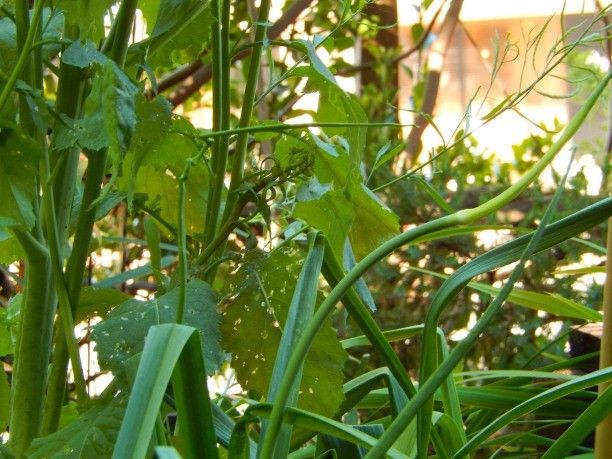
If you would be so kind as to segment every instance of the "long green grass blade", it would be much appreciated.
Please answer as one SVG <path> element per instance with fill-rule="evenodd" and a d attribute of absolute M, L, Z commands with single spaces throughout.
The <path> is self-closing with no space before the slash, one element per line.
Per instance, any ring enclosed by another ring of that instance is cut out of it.
<path fill-rule="evenodd" d="M 536 252 L 546 228 L 561 194 L 569 169 L 567 170 L 543 217 L 540 225 L 521 252 L 518 262 L 501 291 L 487 308 L 465 339 L 461 341 L 449 356 L 438 368 L 437 331 L 437 323 L 443 307 L 448 303 L 450 296 L 441 298 L 440 306 L 437 310 L 432 306 L 426 318 L 423 336 L 423 350 L 420 371 L 420 388 L 412 402 L 391 425 L 375 448 L 370 452 L 369 456 L 379 458 L 384 448 L 390 446 L 412 419 L 414 415 L 418 414 L 419 442 L 419 457 L 427 457 L 431 419 L 433 408 L 433 395 L 436 390 L 465 356 L 481 334 L 499 311 L 519 278 L 523 272 L 526 261 Z M 479 264 L 479 257 L 463 267 Z M 450 277 L 445 283 L 450 282 Z M 437 297 L 442 288 L 438 292 Z"/>
<path fill-rule="evenodd" d="M 533 236 L 541 230 L 541 236 L 533 248 L 533 253 L 544 250 L 564 241 L 596 225 L 606 219 L 612 212 L 612 198 L 607 198 L 555 223 L 530 234 L 522 236 L 490 251 L 476 258 L 460 268 L 448 278 L 436 293 L 426 319 L 423 335 L 423 347 L 424 351 L 421 368 L 421 385 L 433 373 L 437 366 L 436 335 L 436 329 L 439 318 L 445 308 L 471 280 L 475 276 L 516 261 L 520 259 L 524 251 L 531 243 Z M 431 423 L 423 421 L 423 428 Z"/>
<path fill-rule="evenodd" d="M 314 431 L 352 442 L 358 445 L 370 448 L 377 442 L 377 439 L 360 431 L 335 420 L 296 408 L 287 408 L 284 415 L 283 422 L 285 422 Z M 272 411 L 272 406 L 268 404 L 259 404 L 249 407 L 248 412 L 253 415 L 265 418 L 270 416 Z M 386 457 L 401 459 L 405 459 L 407 457 L 392 447 L 386 453 Z"/>
<path fill-rule="evenodd" d="M 518 289 L 514 289 L 508 297 L 508 302 L 527 308 L 546 312 L 557 316 L 597 322 L 603 319 L 602 314 L 598 311 L 589 308 L 566 298 L 553 294 L 546 294 Z M 487 284 L 471 281 L 466 286 L 470 288 L 492 296 L 498 295 L 501 289 Z M 447 279 L 451 276 L 412 266 L 409 269 L 443 279 Z"/>
<path fill-rule="evenodd" d="M 163 324 L 150 327 L 124 418 L 118 436 L 113 455 L 114 459 L 145 457 L 153 432 L 155 423 L 168 383 L 172 379 L 178 414 L 179 432 L 184 458 L 217 458 L 216 439 L 206 381 L 206 375 L 197 330 L 191 327 L 175 324 Z"/>
<path fill-rule="evenodd" d="M 314 313 L 318 287 L 325 249 L 325 239 L 317 232 L 309 233 L 309 251 L 298 279 L 289 309 L 283 332 L 276 357 L 268 391 L 267 400 L 273 403 L 287 368 L 287 363 L 295 344 L 312 318 Z M 292 430 L 290 425 L 283 425 L 275 440 L 276 444 L 273 457 L 285 458 L 289 451 Z M 288 400 L 287 406 L 296 406 L 298 398 L 303 367 L 298 370 L 298 374 L 294 379 Z M 266 436 L 264 423 L 262 438 Z"/>
<path fill-rule="evenodd" d="M 581 390 L 595 386 L 600 383 L 612 380 L 612 368 L 606 368 L 574 379 L 547 390 L 509 410 L 500 416 L 487 426 L 475 434 L 462 449 L 456 452 L 452 459 L 463 458 L 480 445 L 485 440 L 490 436 L 519 417 L 526 415 L 551 402 L 557 400 Z"/>
<path fill-rule="evenodd" d="M 573 421 L 569 427 L 546 452 L 541 459 L 551 459 L 563 456 L 566 453 L 575 449 L 578 444 L 591 432 L 593 431 L 599 422 L 605 418 L 612 410 L 612 386 L 609 386 L 594 402 Z"/>

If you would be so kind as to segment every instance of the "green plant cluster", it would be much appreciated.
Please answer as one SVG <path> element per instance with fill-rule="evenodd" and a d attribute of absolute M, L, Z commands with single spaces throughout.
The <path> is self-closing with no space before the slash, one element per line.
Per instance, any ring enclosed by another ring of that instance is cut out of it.
<path fill-rule="evenodd" d="M 477 136 L 467 126 L 420 164 L 396 173 L 403 147 L 395 114 L 386 103 L 394 94 L 366 87 L 358 97 L 345 91 L 337 75 L 348 65 L 337 55 L 355 44 L 356 33 L 373 39 L 378 26 L 365 1 L 323 1 L 305 5 L 304 36 L 271 37 L 270 0 L 255 3 L 221 0 L 0 1 L 0 261 L 18 290 L 0 311 L 0 351 L 6 366 L 0 373 L 0 453 L 7 457 L 215 458 L 414 457 L 457 458 L 484 455 L 553 457 L 593 452 L 580 443 L 610 411 L 611 388 L 597 394 L 592 387 L 612 380 L 611 367 L 580 375 L 556 371 L 571 368 L 577 361 L 559 354 L 561 343 L 536 333 L 548 321 L 598 322 L 597 295 L 576 293 L 570 278 L 551 286 L 546 280 L 557 265 L 547 251 L 560 251 L 572 262 L 588 249 L 598 251 L 603 224 L 612 214 L 612 198 L 584 196 L 585 182 L 558 174 L 553 192 L 541 190 L 537 179 L 573 138 L 607 91 L 612 73 L 592 75 L 579 109 L 566 126 L 555 125 L 515 145 L 516 162 L 493 174 L 494 161 L 479 154 Z M 210 82 L 185 104 L 189 109 L 208 99 L 212 122 L 205 130 L 175 112 L 164 78 L 193 67 L 210 70 Z M 601 15 L 583 30 L 569 30 L 552 52 L 542 77 L 568 61 L 578 47 L 605 40 L 594 28 Z M 517 236 L 488 251 L 476 244 L 477 232 L 510 228 Z M 518 105 L 538 81 L 509 96 L 480 120 L 485 123 Z M 506 217 L 507 206 L 527 203 L 523 224 L 516 229 Z M 481 276 L 513 264 L 500 288 Z M 84 373 L 86 348 L 96 354 L 101 374 Z M 308 94 L 318 97 L 316 110 L 295 109 L 295 102 Z M 377 62 L 393 63 L 395 50 L 370 49 Z M 120 255 L 120 263 L 95 266 L 104 251 Z M 470 311 L 477 319 L 456 343 L 448 335 L 466 326 Z M 227 377 L 228 390 L 210 393 L 211 380 Z M 522 323 L 525 335 L 507 338 L 508 324 Z M 404 356 L 402 341 L 419 339 L 421 347 Z M 111 378 L 101 394 L 91 390 L 100 374 Z M 389 65 L 376 65 L 380 82 L 390 81 Z M 570 426 L 555 439 L 542 429 Z M 135 24 L 147 26 L 142 39 L 135 35 Z M 134 298 L 133 291 L 148 290 L 147 299 Z M 321 59 L 322 48 L 331 55 L 331 66 Z M 450 179 L 457 185 L 455 194 L 447 193 Z M 435 173 L 425 176 L 421 168 L 429 164 Z M 478 302 L 464 292 L 478 291 Z M 291 119 L 307 114 L 307 123 Z M 284 14 L 301 2 L 285 5 Z"/>

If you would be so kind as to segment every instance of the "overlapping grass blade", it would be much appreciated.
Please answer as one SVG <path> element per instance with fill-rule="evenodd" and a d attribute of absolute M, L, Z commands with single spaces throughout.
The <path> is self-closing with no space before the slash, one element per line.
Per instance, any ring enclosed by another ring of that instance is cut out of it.
<path fill-rule="evenodd" d="M 286 408 L 283 419 L 283 422 L 291 424 L 297 427 L 302 427 L 320 433 L 325 434 L 354 443 L 358 445 L 370 448 L 377 442 L 377 439 L 363 432 L 346 425 L 342 423 L 320 415 L 296 408 Z M 272 405 L 268 404 L 257 404 L 249 407 L 246 413 L 263 418 L 267 418 L 271 415 L 272 409 Z M 393 448 L 389 448 L 385 455 L 390 458 L 405 459 L 406 456 Z"/>
<path fill-rule="evenodd" d="M 303 332 L 314 313 L 318 287 L 325 249 L 325 240 L 318 232 L 314 232 L 309 235 L 309 251 L 298 279 L 289 309 L 283 332 L 277 353 L 268 390 L 267 400 L 273 403 L 285 372 L 289 358 L 296 342 Z M 288 425 L 284 425 L 277 436 L 274 457 L 282 458 L 286 457 L 289 451 L 292 428 Z M 288 401 L 288 406 L 296 406 L 298 398 L 303 368 L 302 365 L 293 383 Z M 266 435 L 264 423 L 262 437 Z"/>
<path fill-rule="evenodd" d="M 564 297 L 552 294 L 546 294 L 518 289 L 514 289 L 508 297 L 508 302 L 527 308 L 547 312 L 562 317 L 598 322 L 602 320 L 602 314 L 598 311 L 589 308 Z M 487 284 L 472 281 L 467 284 L 467 287 L 492 296 L 498 295 L 501 289 Z M 412 270 L 443 279 L 448 279 L 450 276 L 414 266 L 410 266 Z"/>
<path fill-rule="evenodd" d="M 546 452 L 541 459 L 551 459 L 559 457 L 574 449 L 589 433 L 593 431 L 599 422 L 605 418 L 612 410 L 612 386 L 609 386 L 596 400 L 573 421 L 569 427 L 555 442 Z"/>
<path fill-rule="evenodd" d="M 518 263 L 500 293 L 487 308 L 470 332 L 438 367 L 438 354 L 436 338 L 437 323 L 440 313 L 449 300 L 448 296 L 442 296 L 437 310 L 432 306 L 426 318 L 423 336 L 423 348 L 419 390 L 411 402 L 393 422 L 378 443 L 369 453 L 369 457 L 380 457 L 383 451 L 390 446 L 418 413 L 418 443 L 419 457 L 426 457 L 429 443 L 433 405 L 433 395 L 456 366 L 465 356 L 481 334 L 499 311 L 502 305 L 513 288 L 515 283 L 523 273 L 525 263 L 537 249 L 559 198 L 568 173 L 568 169 L 543 217 L 540 225 L 521 252 Z M 479 265 L 478 258 L 464 266 Z M 462 283 L 462 288 L 471 278 L 471 277 Z M 451 282 L 450 277 L 445 283 Z M 440 296 L 441 288 L 436 297 Z"/>
<path fill-rule="evenodd" d="M 175 324 L 162 324 L 150 327 L 124 418 L 118 436 L 113 455 L 113 459 L 145 457 L 151 438 L 160 407 L 168 384 L 171 378 L 177 407 L 179 427 L 183 456 L 189 458 L 217 458 L 216 439 L 206 381 L 206 374 L 197 330 L 191 327 Z"/>
<path fill-rule="evenodd" d="M 595 386 L 600 383 L 612 380 L 612 368 L 606 368 L 574 379 L 547 390 L 529 399 L 501 415 L 487 426 L 476 433 L 461 450 L 457 451 L 453 457 L 455 459 L 465 457 L 468 453 L 476 448 L 491 435 L 521 416 L 528 414 L 549 403 L 582 390 Z M 594 413 L 594 416 L 601 407 L 599 405 Z"/>

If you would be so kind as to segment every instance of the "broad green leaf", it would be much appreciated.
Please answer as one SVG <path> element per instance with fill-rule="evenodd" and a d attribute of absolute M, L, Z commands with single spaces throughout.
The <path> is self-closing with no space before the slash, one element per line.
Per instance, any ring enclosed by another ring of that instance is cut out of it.
<path fill-rule="evenodd" d="M 21 292 L 9 299 L 8 305 L 0 310 L 0 356 L 11 354 L 14 354 L 18 334 L 20 325 L 21 309 L 23 298 L 23 294 Z"/>
<path fill-rule="evenodd" d="M 84 118 L 76 120 L 63 119 L 65 127 L 57 133 L 55 148 L 61 149 L 76 145 L 86 150 L 95 151 L 108 147 L 110 157 L 117 167 L 129 145 L 136 122 L 134 100 L 139 88 L 112 62 L 108 61 L 98 66 L 92 84 L 92 88 L 84 104 Z"/>
<path fill-rule="evenodd" d="M 201 146 L 193 141 L 194 128 L 186 119 L 175 118 L 169 123 L 167 105 L 160 98 L 150 103 L 144 102 L 137 104 L 139 120 L 132 144 L 123 162 L 123 174 L 118 180 L 117 186 L 128 194 L 128 201 L 143 195 L 146 207 L 155 210 L 165 221 L 174 226 L 178 220 L 178 178 L 182 174 L 186 160 L 198 156 Z M 204 229 L 204 217 L 206 209 L 209 174 L 204 164 L 198 164 L 191 168 L 186 184 L 186 198 L 185 203 L 186 229 L 188 234 L 202 233 Z M 156 132 L 148 137 L 152 131 Z"/>
<path fill-rule="evenodd" d="M 154 427 L 164 395 L 171 378 L 180 426 L 177 431 L 183 455 L 189 459 L 204 457 L 213 459 L 217 457 L 216 437 L 211 408 L 206 382 L 206 371 L 199 334 L 195 328 L 177 324 L 154 325 L 149 331 L 125 413 L 112 457 L 116 459 L 144 457 L 149 447 Z"/>
<path fill-rule="evenodd" d="M 113 0 L 59 0 L 56 4 L 58 9 L 64 11 L 65 18 L 67 25 L 75 25 L 79 27 L 81 39 L 89 39 L 96 43 L 104 37 L 104 17 L 109 8 L 116 2 Z"/>
<path fill-rule="evenodd" d="M 103 65 L 109 61 L 108 57 L 101 53 L 94 44 L 90 41 L 83 42 L 79 41 L 74 41 L 62 52 L 62 56 L 61 58 L 64 63 L 78 68 L 85 68 L 95 64 Z"/>
<path fill-rule="evenodd" d="M 50 435 L 38 438 L 33 441 L 28 451 L 28 457 L 34 459 L 61 457 L 71 459 L 97 459 L 103 457 L 110 457 L 112 452 L 126 407 L 127 400 L 125 396 L 118 396 L 108 403 L 94 402 L 92 406 L 75 420 L 60 430 Z"/>
<path fill-rule="evenodd" d="M 139 4 L 144 16 L 150 38 L 143 43 L 137 44 L 130 50 L 134 55 L 142 52 L 139 48 L 148 46 L 147 61 L 153 69 L 173 67 L 197 60 L 205 50 L 209 48 L 211 26 L 213 19 L 210 9 L 209 2 L 198 0 L 146 0 Z"/>
<path fill-rule="evenodd" d="M 95 316 L 104 318 L 111 309 L 119 304 L 129 300 L 131 297 L 120 290 L 111 288 L 82 287 L 77 312 L 75 319 L 75 323 Z"/>
<path fill-rule="evenodd" d="M 294 217 L 302 219 L 310 225 L 324 233 L 335 253 L 341 260 L 342 249 L 355 217 L 351 202 L 342 190 L 333 190 L 324 194 L 318 199 L 313 199 L 297 202 L 293 212 Z"/>
<path fill-rule="evenodd" d="M 126 360 L 142 351 L 145 339 L 150 327 L 157 324 L 174 322 L 178 297 L 178 288 L 158 298 L 144 302 L 133 299 L 124 302 L 108 314 L 105 319 L 93 327 L 92 338 L 95 342 L 101 368 L 120 373 Z M 186 288 L 185 324 L 195 327 L 200 334 L 207 370 L 213 373 L 225 359 L 225 354 L 219 346 L 219 321 L 216 309 L 216 296 L 207 284 L 199 280 L 190 280 Z"/>
<path fill-rule="evenodd" d="M 366 127 L 336 127 L 322 129 L 325 135 L 316 135 L 312 132 L 308 135 L 314 147 L 310 156 L 314 152 L 312 173 L 321 184 L 331 185 L 331 189 L 317 200 L 296 203 L 294 215 L 324 233 L 338 258 L 341 259 L 345 240 L 348 235 L 356 257 L 358 261 L 383 242 L 398 233 L 399 227 L 397 216 L 390 211 L 381 200 L 364 185 L 364 179 L 361 173 L 361 165 L 365 144 Z M 315 121 L 330 122 L 363 123 L 368 121 L 366 115 L 354 98 L 315 70 L 307 67 L 299 67 L 292 72 L 292 76 L 307 78 L 306 92 L 318 92 L 319 98 L 318 108 L 314 116 Z M 304 143 L 284 135 L 276 145 L 275 158 L 284 166 L 290 164 L 300 152 L 304 150 Z M 338 221 L 328 222 L 331 215 Z"/>
<path fill-rule="evenodd" d="M 293 245 L 286 245 L 268 254 L 257 252 L 248 253 L 241 268 L 227 282 L 228 303 L 222 315 L 222 342 L 224 349 L 232 353 L 232 363 L 242 387 L 256 391 L 262 395 L 267 393 L 280 340 L 302 262 L 302 252 Z M 334 415 L 342 400 L 343 368 L 346 356 L 339 343 L 334 330 L 329 325 L 320 331 L 305 361 L 300 394 L 298 405 L 306 409 L 326 415 Z"/>
<path fill-rule="evenodd" d="M 35 184 L 37 173 L 37 162 L 31 151 L 22 149 L 15 136 L 10 133 L 1 132 L 0 137 L 0 148 L 3 152 L 0 156 L 0 195 L 4 198 L 0 199 L 0 227 L 17 227 L 23 229 L 30 229 L 34 223 L 35 219 L 33 203 L 36 189 Z"/>

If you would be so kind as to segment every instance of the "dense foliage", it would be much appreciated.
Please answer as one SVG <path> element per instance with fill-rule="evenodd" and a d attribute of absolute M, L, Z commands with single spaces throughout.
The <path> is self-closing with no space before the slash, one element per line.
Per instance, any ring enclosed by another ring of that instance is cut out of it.
<path fill-rule="evenodd" d="M 228 0 L 0 1 L 0 261 L 8 294 L 0 315 L 0 351 L 6 365 L 0 379 L 1 452 L 8 457 L 414 457 L 550 457 L 593 452 L 582 441 L 610 411 L 612 368 L 569 373 L 585 357 L 569 358 L 563 348 L 574 325 L 601 321 L 601 287 L 578 291 L 575 277 L 605 270 L 602 266 L 569 270 L 586 253 L 604 254 L 605 222 L 612 214 L 612 198 L 605 197 L 610 155 L 602 155 L 603 185 L 599 198 L 587 194 L 585 173 L 552 172 L 553 190 L 538 179 L 584 124 L 604 117 L 611 76 L 586 62 L 588 49 L 607 43 L 606 9 L 562 35 L 535 79 L 509 91 L 488 113 L 467 112 L 459 130 L 431 152 L 421 152 L 419 123 L 436 123 L 428 107 L 434 72 L 425 59 L 431 45 L 429 24 L 417 23 L 411 30 L 419 58 L 405 67 L 398 66 L 406 50 L 380 47 L 380 33 L 392 27 L 377 16 L 375 1 L 288 1 L 276 23 L 270 21 L 270 0 L 234 2 Z M 528 139 L 515 139 L 513 163 L 480 154 L 477 128 L 514 109 L 549 75 L 569 67 L 569 80 L 578 109 L 566 126 L 545 119 Z M 397 115 L 396 71 L 406 71 L 413 79 L 416 122 L 405 143 Z M 360 45 L 371 61 L 361 68 L 346 62 L 343 52 Z M 507 234 L 506 242 L 485 250 L 478 236 L 487 230 Z M 440 37 L 454 23 L 462 2 L 453 0 L 440 27 Z M 340 78 L 360 73 L 363 83 L 356 94 L 347 92 Z M 196 128 L 188 115 L 204 107 L 210 115 L 209 126 Z M 314 96 L 315 106 L 304 108 L 298 101 Z M 417 7 L 422 15 L 434 4 L 426 0 Z M 89 368 L 94 350 L 100 371 Z M 96 382 L 106 377 L 110 382 L 99 392 Z M 521 219 L 510 217 L 512 205 L 521 211 Z M 579 149 L 603 150 L 596 142 Z M 539 42 L 527 41 L 525 55 Z"/>

